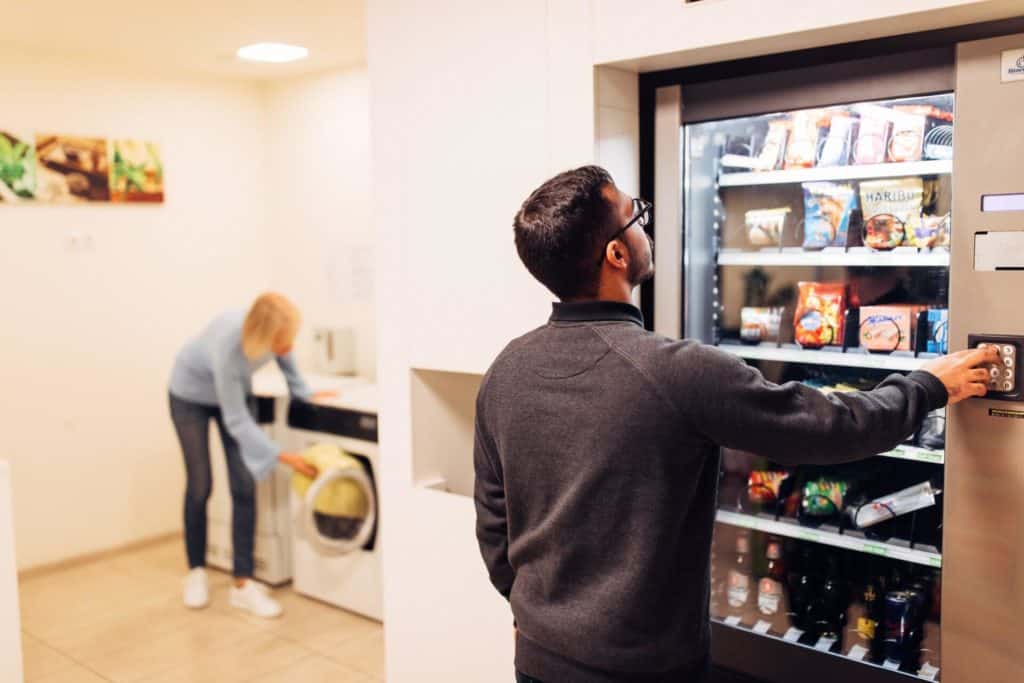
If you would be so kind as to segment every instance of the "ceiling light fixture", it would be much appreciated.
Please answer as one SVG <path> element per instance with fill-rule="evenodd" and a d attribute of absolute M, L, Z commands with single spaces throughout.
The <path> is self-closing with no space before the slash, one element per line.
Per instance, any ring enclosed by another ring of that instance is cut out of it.
<path fill-rule="evenodd" d="M 246 61 L 273 63 L 283 63 L 295 61 L 307 58 L 310 52 L 306 47 L 277 43 L 258 43 L 242 47 L 236 53 L 239 58 Z"/>

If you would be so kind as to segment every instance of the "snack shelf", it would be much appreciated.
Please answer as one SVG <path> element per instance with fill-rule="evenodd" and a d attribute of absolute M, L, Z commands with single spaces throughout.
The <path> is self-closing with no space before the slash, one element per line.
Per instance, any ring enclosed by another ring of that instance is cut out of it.
<path fill-rule="evenodd" d="M 910 548 L 890 543 L 871 540 L 857 536 L 803 526 L 795 522 L 780 521 L 724 510 L 718 510 L 715 517 L 718 522 L 733 526 L 751 529 L 771 534 L 865 553 L 937 568 L 942 566 L 942 554 Z"/>
<path fill-rule="evenodd" d="M 842 267 L 873 266 L 947 267 L 950 263 L 950 254 L 948 250 L 941 249 L 931 250 L 920 250 L 913 248 L 900 248 L 892 251 L 880 252 L 855 247 L 850 249 L 840 249 L 817 251 L 755 251 L 723 250 L 719 252 L 717 263 L 721 266 L 838 266 Z"/>
<path fill-rule="evenodd" d="M 718 187 L 731 187 L 827 181 L 858 180 L 919 176 L 948 175 L 952 173 L 952 160 L 926 160 L 924 161 L 851 166 L 823 167 L 780 170 L 725 173 L 719 174 Z"/>
<path fill-rule="evenodd" d="M 737 356 L 747 359 L 835 366 L 868 368 L 897 371 L 911 371 L 919 369 L 927 359 L 912 356 L 862 353 L 858 352 L 844 352 L 838 347 L 833 351 L 780 347 L 771 344 L 753 345 L 731 344 L 720 344 L 717 348 Z"/>
<path fill-rule="evenodd" d="M 903 676 L 909 681 L 918 680 L 935 681 L 940 669 L 927 661 L 922 664 L 916 675 L 900 671 L 889 665 L 875 663 L 864 658 L 869 652 L 861 643 L 855 642 L 843 653 L 832 650 L 835 641 L 821 639 L 815 646 L 798 641 L 805 633 L 794 627 L 789 629 L 785 634 L 779 635 L 766 628 L 767 622 L 761 621 L 751 625 L 747 623 L 738 615 L 731 615 L 723 618 L 711 617 L 712 621 L 721 626 L 784 642 L 790 645 L 829 654 L 832 656 L 852 660 L 867 666 L 884 669 Z"/>

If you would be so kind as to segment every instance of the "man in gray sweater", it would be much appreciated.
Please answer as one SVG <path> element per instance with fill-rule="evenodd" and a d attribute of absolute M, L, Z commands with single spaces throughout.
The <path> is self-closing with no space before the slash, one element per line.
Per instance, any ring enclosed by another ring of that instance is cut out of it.
<path fill-rule="evenodd" d="M 999 360 L 995 350 L 958 352 L 927 363 L 921 371 L 889 377 L 871 392 L 827 395 L 799 383 L 773 384 L 734 356 L 694 341 L 670 339 L 645 331 L 640 311 L 630 303 L 633 288 L 653 276 L 652 243 L 644 231 L 652 206 L 621 193 L 605 170 L 591 166 L 557 175 L 531 194 L 515 217 L 515 247 L 528 270 L 559 298 L 548 324 L 511 342 L 495 361 L 481 384 L 477 405 L 474 459 L 478 541 L 494 587 L 510 601 L 517 628 L 515 663 L 519 682 L 568 683 L 685 682 L 705 680 L 709 666 L 709 564 L 721 446 L 755 452 L 782 463 L 838 463 L 860 459 L 891 449 L 917 430 L 930 410 L 985 392 L 986 371 L 976 366 Z"/>

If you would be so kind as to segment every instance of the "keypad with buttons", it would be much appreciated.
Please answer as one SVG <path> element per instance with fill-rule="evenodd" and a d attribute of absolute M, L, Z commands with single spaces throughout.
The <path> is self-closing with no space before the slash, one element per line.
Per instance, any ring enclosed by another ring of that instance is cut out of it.
<path fill-rule="evenodd" d="M 1004 393 L 1012 393 L 1016 388 L 1016 347 L 1011 344 L 1002 344 L 981 342 L 976 348 L 986 348 L 994 346 L 999 350 L 1001 362 L 986 365 L 989 371 L 988 390 Z"/>
<path fill-rule="evenodd" d="M 1024 378 L 1020 373 L 1018 365 L 1024 361 L 1024 337 L 1001 335 L 978 335 L 968 335 L 968 346 L 975 348 L 996 348 L 999 353 L 999 361 L 984 366 L 988 373 L 987 386 L 988 392 L 985 398 L 993 400 L 1024 402 L 1024 392 L 1020 391 L 1024 383 Z"/>

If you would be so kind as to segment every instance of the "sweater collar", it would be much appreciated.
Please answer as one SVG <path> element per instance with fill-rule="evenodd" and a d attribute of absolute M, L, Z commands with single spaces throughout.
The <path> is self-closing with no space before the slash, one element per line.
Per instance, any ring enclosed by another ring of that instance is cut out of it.
<path fill-rule="evenodd" d="M 640 310 L 633 305 L 614 301 L 589 301 L 572 303 L 558 302 L 553 303 L 553 309 L 550 322 L 574 322 L 615 321 L 630 322 L 642 327 L 644 326 L 644 319 Z"/>

